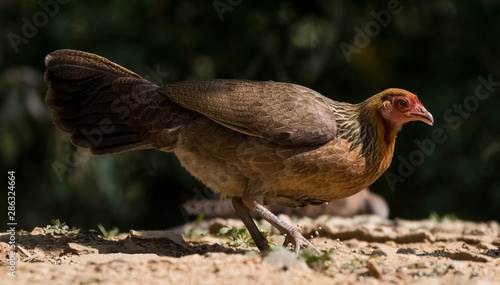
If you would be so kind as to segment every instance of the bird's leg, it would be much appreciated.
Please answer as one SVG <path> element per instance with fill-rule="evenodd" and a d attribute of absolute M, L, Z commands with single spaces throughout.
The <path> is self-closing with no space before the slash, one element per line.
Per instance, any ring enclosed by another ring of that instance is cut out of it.
<path fill-rule="evenodd" d="M 243 196 L 242 201 L 249 210 L 257 214 L 267 221 L 273 226 L 277 228 L 280 232 L 287 235 L 284 246 L 288 245 L 289 242 L 293 244 L 295 254 L 298 254 L 301 247 L 307 246 L 313 249 L 318 253 L 321 253 L 310 241 L 305 238 L 295 229 L 280 219 L 261 204 L 257 202 L 257 199 L 252 199 L 246 196 L 247 192 L 245 192 Z M 255 241 L 256 238 L 252 232 L 250 232 Z M 263 238 L 260 232 L 257 233 Z M 235 200 L 233 198 L 233 205 Z"/>
<path fill-rule="evenodd" d="M 262 235 L 249 213 L 249 210 L 240 197 L 233 197 L 232 202 L 233 206 L 238 217 L 242 220 L 253 239 L 255 243 L 261 252 L 268 250 L 269 248 L 268 240 Z"/>

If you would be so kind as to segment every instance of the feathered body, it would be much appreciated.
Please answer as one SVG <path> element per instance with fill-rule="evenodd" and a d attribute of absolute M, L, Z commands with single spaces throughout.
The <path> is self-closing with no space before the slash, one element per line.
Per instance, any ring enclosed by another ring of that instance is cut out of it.
<path fill-rule="evenodd" d="M 315 146 L 295 146 L 279 145 L 265 139 L 239 133 L 206 119 L 201 119 L 192 123 L 179 134 L 179 140 L 174 152 L 186 169 L 214 191 L 226 196 L 241 196 L 248 183 L 261 183 L 264 190 L 264 204 L 278 204 L 293 207 L 322 203 L 350 196 L 372 184 L 390 165 L 394 146 L 394 137 L 388 141 L 382 124 L 370 123 L 363 128 L 358 127 L 364 119 L 358 111 L 362 106 L 330 101 L 337 115 L 338 137 L 324 144 Z"/>
<path fill-rule="evenodd" d="M 432 125 L 433 120 L 415 95 L 402 89 L 388 89 L 357 104 L 334 101 L 309 88 L 289 83 L 236 80 L 214 80 L 171 83 L 161 87 L 154 85 L 136 74 L 99 56 L 72 50 L 59 50 L 46 57 L 47 71 L 44 77 L 50 86 L 45 101 L 53 111 L 54 123 L 59 129 L 72 134 L 71 140 L 76 145 L 89 148 L 96 155 L 116 153 L 136 149 L 156 148 L 163 151 L 174 152 L 184 167 L 214 191 L 233 198 L 233 205 L 261 249 L 267 249 L 267 244 L 249 217 L 248 212 L 254 211 L 283 231 L 291 234 L 298 249 L 301 242 L 307 242 L 303 237 L 264 208 L 260 204 L 275 204 L 295 207 L 321 203 L 350 196 L 372 184 L 389 167 L 394 149 L 395 138 L 404 123 L 418 119 Z"/>

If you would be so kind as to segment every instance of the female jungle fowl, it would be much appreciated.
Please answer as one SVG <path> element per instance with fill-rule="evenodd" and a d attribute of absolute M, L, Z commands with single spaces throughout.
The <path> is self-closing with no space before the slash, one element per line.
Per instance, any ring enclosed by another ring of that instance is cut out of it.
<path fill-rule="evenodd" d="M 132 150 L 153 148 L 174 153 L 186 169 L 214 191 L 232 198 L 234 209 L 246 226 L 261 252 L 269 248 L 267 240 L 261 235 L 249 213 L 256 213 L 288 236 L 285 244 L 292 243 L 297 254 L 301 246 L 315 247 L 294 228 L 285 223 L 262 205 L 275 204 L 296 207 L 322 203 L 352 195 L 372 184 L 390 165 L 394 149 L 396 135 L 407 121 L 420 121 L 433 125 L 433 117 L 423 106 L 416 95 L 402 89 L 390 88 L 357 104 L 334 101 L 308 88 L 288 83 L 239 80 L 214 80 L 177 82 L 159 87 L 130 71 L 100 56 L 74 50 L 59 50 L 47 55 L 45 79 L 49 87 L 45 103 L 52 109 L 54 125 L 60 130 L 70 133 L 72 144 L 89 149 L 93 155 L 111 154 Z"/>

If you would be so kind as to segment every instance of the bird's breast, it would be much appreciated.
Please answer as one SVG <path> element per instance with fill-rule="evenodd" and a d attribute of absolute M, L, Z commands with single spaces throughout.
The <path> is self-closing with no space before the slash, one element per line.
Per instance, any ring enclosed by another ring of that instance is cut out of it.
<path fill-rule="evenodd" d="M 264 178 L 269 190 L 266 199 L 269 204 L 283 204 L 289 206 L 304 206 L 312 204 L 320 204 L 325 202 L 343 198 L 353 195 L 371 184 L 389 167 L 382 165 L 383 159 L 375 159 L 363 155 L 362 146 L 351 148 L 351 143 L 343 139 L 335 139 L 324 145 L 316 148 L 305 149 L 283 160 L 283 168 L 280 174 L 275 174 L 273 180 Z"/>
<path fill-rule="evenodd" d="M 265 204 L 278 204 L 294 207 L 321 203 L 347 197 L 356 193 L 373 183 L 385 170 L 380 168 L 380 161 L 371 159 L 364 156 L 360 146 L 352 147 L 352 143 L 345 139 L 337 138 L 323 145 L 315 146 L 286 146 L 278 145 L 262 138 L 252 137 L 227 129 L 209 121 L 203 121 L 205 125 L 190 129 L 186 128 L 179 137 L 177 146 L 174 152 L 187 170 L 214 191 L 219 193 L 223 196 L 242 196 L 245 189 L 250 184 L 261 185 Z"/>

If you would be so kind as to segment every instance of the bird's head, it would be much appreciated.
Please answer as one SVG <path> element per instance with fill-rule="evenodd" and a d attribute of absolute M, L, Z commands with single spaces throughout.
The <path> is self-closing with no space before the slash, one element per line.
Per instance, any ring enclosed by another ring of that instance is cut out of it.
<path fill-rule="evenodd" d="M 392 88 L 384 91 L 379 94 L 382 101 L 380 108 L 381 115 L 389 122 L 398 125 L 402 125 L 405 123 L 412 121 L 421 121 L 432 126 L 434 122 L 433 116 L 427 111 L 416 95 L 402 89 Z"/>

